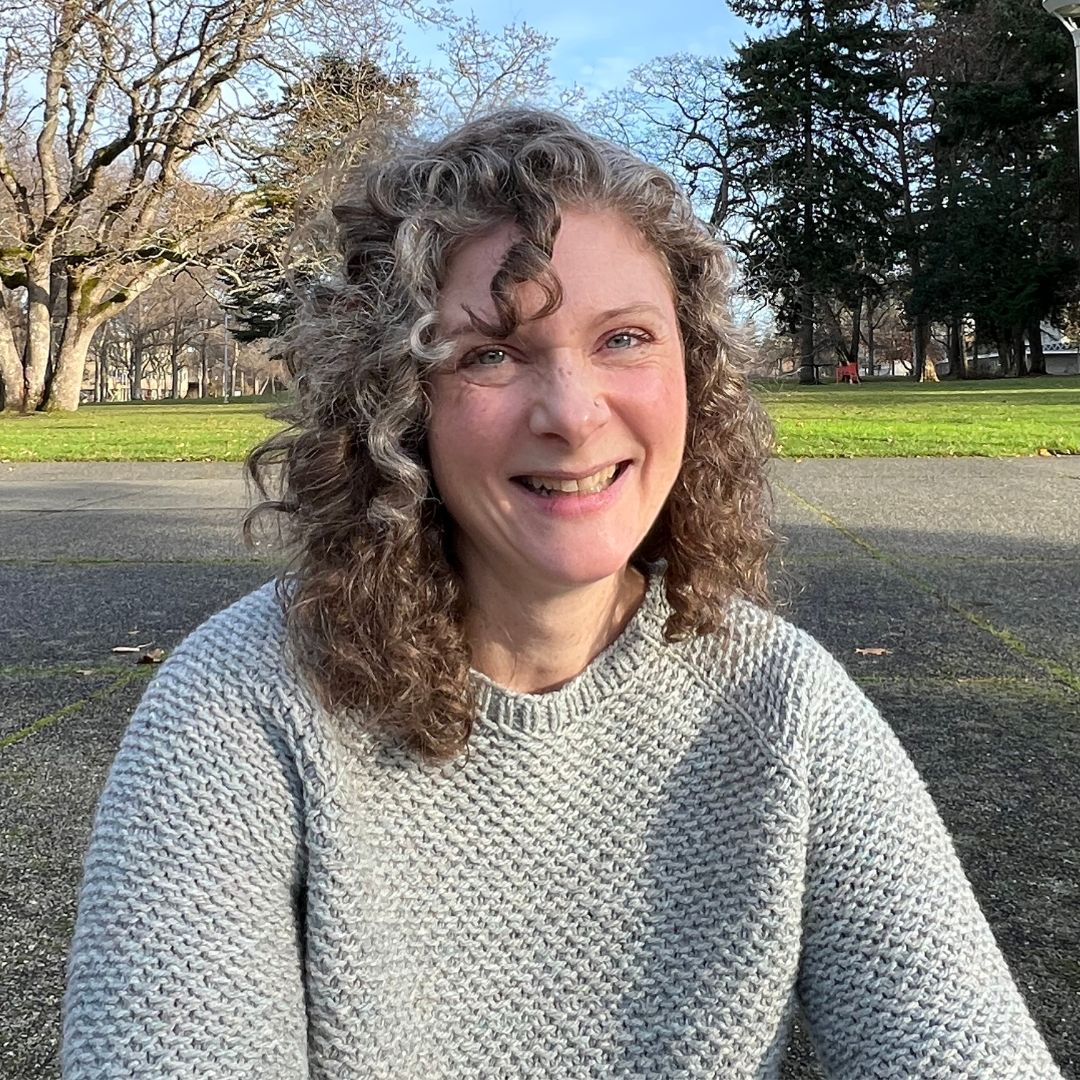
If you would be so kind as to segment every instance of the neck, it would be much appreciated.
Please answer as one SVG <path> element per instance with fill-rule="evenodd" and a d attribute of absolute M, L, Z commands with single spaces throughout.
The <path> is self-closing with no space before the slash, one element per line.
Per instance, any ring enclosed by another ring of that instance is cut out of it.
<path fill-rule="evenodd" d="M 640 605 L 645 592 L 645 580 L 639 572 L 628 567 L 619 574 L 598 583 L 524 599 L 519 588 L 508 588 L 496 580 L 469 583 L 471 607 L 464 623 L 473 667 L 506 689 L 537 694 L 558 688 L 582 672 L 591 661 L 618 637 Z"/>

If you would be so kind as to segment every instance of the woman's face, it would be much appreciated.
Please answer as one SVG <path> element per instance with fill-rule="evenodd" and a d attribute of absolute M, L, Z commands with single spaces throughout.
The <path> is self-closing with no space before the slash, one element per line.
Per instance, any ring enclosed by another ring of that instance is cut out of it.
<path fill-rule="evenodd" d="M 687 416 L 684 356 L 670 284 L 660 258 L 622 216 L 610 211 L 565 211 L 550 263 L 562 286 L 563 301 L 555 312 L 531 322 L 545 298 L 535 282 L 519 286 L 518 299 L 523 320 L 511 338 L 497 341 L 473 329 L 466 308 L 485 322 L 498 323 L 489 285 L 516 233 L 506 225 L 463 245 L 450 263 L 439 303 L 440 330 L 455 342 L 454 359 L 432 379 L 429 448 L 435 483 L 456 528 L 454 544 L 470 589 L 497 581 L 504 591 L 546 595 L 620 576 L 659 514 L 682 465 Z"/>

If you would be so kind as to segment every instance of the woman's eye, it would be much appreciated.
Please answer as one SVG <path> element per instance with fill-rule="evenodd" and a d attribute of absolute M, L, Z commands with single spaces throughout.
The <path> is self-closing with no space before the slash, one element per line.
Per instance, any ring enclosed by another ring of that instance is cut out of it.
<path fill-rule="evenodd" d="M 481 346 L 467 353 L 457 362 L 456 369 L 462 379 L 468 382 L 484 386 L 503 386 L 514 380 L 522 371 L 523 366 L 516 354 L 506 349 L 495 346 Z"/>
<path fill-rule="evenodd" d="M 627 331 L 621 331 L 612 335 L 607 339 L 606 344 L 609 348 L 620 349 L 626 349 L 642 343 L 646 340 L 646 335 L 637 332 Z"/>
<path fill-rule="evenodd" d="M 499 366 L 506 360 L 507 356 L 505 350 L 494 348 L 488 348 L 475 351 L 465 358 L 465 363 L 483 366 Z"/>

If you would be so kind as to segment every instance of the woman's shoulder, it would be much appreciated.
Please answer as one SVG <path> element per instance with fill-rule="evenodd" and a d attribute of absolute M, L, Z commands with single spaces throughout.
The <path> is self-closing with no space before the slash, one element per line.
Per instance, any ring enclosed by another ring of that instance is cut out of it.
<path fill-rule="evenodd" d="M 776 611 L 742 598 L 730 601 L 725 622 L 718 631 L 675 646 L 696 678 L 711 686 L 715 694 L 749 722 L 772 743 L 791 744 L 822 704 L 832 698 L 859 691 L 839 660 L 811 634 Z"/>
<path fill-rule="evenodd" d="M 843 670 L 838 660 L 811 634 L 776 611 L 744 598 L 734 598 L 728 605 L 725 619 L 718 632 L 696 639 L 698 660 L 723 673 L 725 680 L 740 683 L 766 682 L 774 687 L 797 687 Z"/>
<path fill-rule="evenodd" d="M 260 665 L 284 647 L 285 625 L 281 595 L 282 585 L 276 577 L 213 614 L 188 634 L 173 652 L 172 659 L 205 664 L 210 667 L 251 669 L 252 665 Z"/>
<path fill-rule="evenodd" d="M 267 846 L 290 874 L 303 788 L 298 762 L 297 693 L 289 689 L 283 661 L 284 617 L 271 582 L 211 617 L 181 642 L 155 673 L 124 731 L 100 800 L 96 828 L 123 845 L 134 821 L 140 829 L 154 828 L 155 843 L 165 832 L 198 859 L 222 840 L 254 822 L 260 837 L 274 836 Z"/>
<path fill-rule="evenodd" d="M 242 716 L 256 717 L 262 726 L 282 728 L 288 725 L 286 715 L 299 700 L 306 700 L 306 693 L 289 660 L 286 642 L 285 618 L 277 579 L 266 583 L 213 615 L 188 635 L 169 655 L 150 683 L 139 711 L 156 724 L 190 725 L 212 723 L 229 724 Z"/>

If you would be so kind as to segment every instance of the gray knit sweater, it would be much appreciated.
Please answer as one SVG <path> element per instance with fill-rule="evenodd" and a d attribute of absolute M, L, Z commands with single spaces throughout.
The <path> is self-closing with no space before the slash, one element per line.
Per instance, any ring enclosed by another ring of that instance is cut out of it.
<path fill-rule="evenodd" d="M 63 1063 L 67 1080 L 154 1078 L 369 1080 L 541 1080 L 777 1077 L 795 1010 L 801 1008 L 828 1076 L 839 1078 L 966 1078 L 1042 1080 L 1059 1076 L 1009 975 L 927 793 L 893 734 L 836 661 L 806 634 L 748 604 L 736 607 L 732 637 L 663 644 L 664 597 L 655 579 L 641 609 L 618 640 L 563 689 L 540 695 L 512 693 L 481 679 L 481 711 L 468 759 L 436 770 L 366 735 L 346 746 L 283 661 L 282 614 L 268 585 L 206 622 L 163 666 L 130 724 L 101 800 L 87 857 L 65 1003 Z"/>

